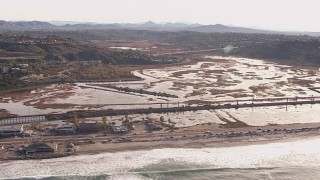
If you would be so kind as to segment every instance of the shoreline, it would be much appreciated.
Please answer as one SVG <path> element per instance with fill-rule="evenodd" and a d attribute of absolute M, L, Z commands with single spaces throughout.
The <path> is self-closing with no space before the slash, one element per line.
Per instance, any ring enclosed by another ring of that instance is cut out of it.
<path fill-rule="evenodd" d="M 12 161 L 21 160 L 36 160 L 49 159 L 53 159 L 65 157 L 73 155 L 72 153 L 55 153 L 51 154 L 44 154 L 28 155 L 22 155 L 14 157 L 2 157 L 0 158 L 0 162 Z"/>

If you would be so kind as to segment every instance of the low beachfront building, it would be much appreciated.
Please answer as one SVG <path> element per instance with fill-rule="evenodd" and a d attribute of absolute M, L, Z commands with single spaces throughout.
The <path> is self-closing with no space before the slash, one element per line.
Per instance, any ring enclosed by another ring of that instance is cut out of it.
<path fill-rule="evenodd" d="M 54 153 L 54 148 L 53 148 L 50 146 L 44 143 L 32 143 L 34 144 L 29 144 L 28 146 L 24 148 L 23 152 L 27 155 L 29 154 L 42 153 Z"/>
<path fill-rule="evenodd" d="M 117 134 L 124 134 L 129 133 L 129 130 L 127 126 L 112 126 L 111 129 L 112 129 L 112 133 Z"/>
<path fill-rule="evenodd" d="M 68 134 L 75 133 L 75 125 L 71 123 L 66 123 L 68 124 L 60 124 L 53 130 L 57 133 L 62 134 Z"/>
<path fill-rule="evenodd" d="M 98 123 L 94 121 L 86 121 L 82 122 L 78 124 L 78 128 L 77 131 L 83 133 L 95 132 L 99 132 L 100 131 L 100 127 Z"/>
<path fill-rule="evenodd" d="M 154 123 L 147 123 L 145 124 L 147 129 L 150 131 L 156 131 L 164 129 L 163 128 L 161 124 L 162 123 L 156 122 L 152 122 Z"/>
<path fill-rule="evenodd" d="M 20 136 L 24 131 L 23 125 L 17 125 L 15 126 L 6 126 L 0 127 L 0 137 L 5 137 L 16 136 Z"/>

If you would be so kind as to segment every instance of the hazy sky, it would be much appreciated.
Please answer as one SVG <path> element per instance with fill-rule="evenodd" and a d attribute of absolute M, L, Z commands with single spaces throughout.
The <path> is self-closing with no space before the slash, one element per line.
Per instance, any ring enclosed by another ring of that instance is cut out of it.
<path fill-rule="evenodd" d="M 320 32 L 320 0 L 0 0 L 0 19 L 7 20 L 37 20 L 41 21 L 60 20 L 89 22 L 110 23 L 123 23 L 127 22 L 132 23 L 138 23 L 147 21 L 162 22 L 188 22 L 206 24 L 221 24 L 252 27 L 260 27 L 268 29 L 285 30 L 316 31 Z"/>

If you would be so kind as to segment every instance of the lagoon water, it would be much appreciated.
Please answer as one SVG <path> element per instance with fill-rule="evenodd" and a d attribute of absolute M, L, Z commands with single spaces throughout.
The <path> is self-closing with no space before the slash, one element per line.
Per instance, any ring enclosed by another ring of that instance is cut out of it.
<path fill-rule="evenodd" d="M 316 138 L 264 144 L 248 145 L 233 147 L 194 149 L 181 148 L 169 149 L 160 149 L 111 153 L 104 153 L 92 155 L 82 155 L 55 159 L 19 161 L 4 162 L 0 163 L 1 170 L 0 179 L 106 179 L 210 179 L 309 179 L 319 179 L 320 175 L 320 137 Z"/>

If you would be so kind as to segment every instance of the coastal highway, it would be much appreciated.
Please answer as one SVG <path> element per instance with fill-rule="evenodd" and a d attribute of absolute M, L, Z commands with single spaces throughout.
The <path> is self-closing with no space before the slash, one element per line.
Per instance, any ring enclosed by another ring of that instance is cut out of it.
<path fill-rule="evenodd" d="M 40 136 L 39 134 L 35 136 L 22 138 L 23 137 L 18 137 L 6 138 L 0 139 L 0 146 L 5 146 L 13 144 L 27 144 L 31 141 L 50 142 L 72 142 L 89 141 L 100 142 L 104 140 L 112 140 L 113 143 L 118 139 L 122 137 L 131 138 L 133 142 L 154 141 L 164 141 L 166 138 L 170 140 L 179 139 L 183 137 L 186 139 L 194 139 L 201 138 L 205 135 L 221 135 L 220 137 L 226 138 L 231 134 L 241 133 L 243 137 L 244 136 L 248 136 L 244 134 L 249 132 L 256 133 L 249 136 L 276 135 L 280 135 L 287 134 L 289 130 L 291 132 L 289 134 L 296 133 L 301 133 L 308 132 L 311 128 L 313 133 L 318 133 L 320 129 L 320 123 L 308 123 L 304 124 L 295 124 L 273 125 L 262 126 L 260 127 L 251 126 L 235 128 L 218 128 L 214 126 L 207 124 L 180 128 L 176 130 L 172 131 L 155 131 L 151 133 L 145 131 L 139 132 L 134 131 L 130 133 L 126 134 L 110 134 L 106 135 L 100 134 L 85 134 L 87 135 L 79 134 L 70 135 L 54 136 Z M 267 135 L 265 133 L 268 131 Z"/>

